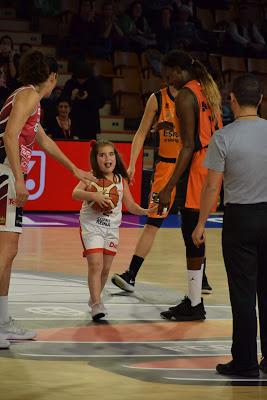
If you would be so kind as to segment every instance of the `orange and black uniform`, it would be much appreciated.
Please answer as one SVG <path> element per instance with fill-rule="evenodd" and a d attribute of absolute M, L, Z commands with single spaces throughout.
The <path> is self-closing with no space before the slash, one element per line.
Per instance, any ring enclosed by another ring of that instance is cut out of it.
<path fill-rule="evenodd" d="M 193 243 L 192 238 L 192 234 L 198 221 L 199 215 L 201 192 L 208 170 L 203 164 L 209 143 L 214 132 L 218 129 L 222 127 L 222 122 L 220 114 L 216 119 L 212 119 L 212 114 L 205 97 L 202 91 L 200 83 L 196 79 L 186 83 L 182 90 L 189 90 L 193 95 L 195 99 L 195 144 L 193 156 L 187 168 L 177 183 L 176 188 L 177 191 L 176 198 L 181 215 L 181 228 L 186 248 L 186 258 L 196 258 L 205 256 L 205 244 L 197 248 Z M 214 212 L 216 210 L 217 200 L 213 208 Z"/>
<path fill-rule="evenodd" d="M 193 79 L 184 85 L 183 90 L 189 90 L 194 95 L 195 101 L 195 119 L 196 123 L 195 134 L 195 146 L 193 155 L 190 163 L 178 182 L 176 187 L 177 191 L 177 196 L 178 206 L 181 208 L 200 209 L 200 200 L 202 187 L 208 172 L 208 169 L 203 164 L 209 143 L 213 134 L 217 129 L 222 128 L 222 120 L 219 114 L 216 119 L 213 120 L 210 108 L 208 106 L 207 101 L 202 91 L 200 83 Z M 216 210 L 216 204 L 213 209 Z"/>
<path fill-rule="evenodd" d="M 165 121 L 172 122 L 172 129 L 162 129 L 157 133 L 158 137 L 158 156 L 156 161 L 150 195 L 150 201 L 156 198 L 158 194 L 166 185 L 173 173 L 176 161 L 182 147 L 180 132 L 179 121 L 176 115 L 175 104 L 175 100 L 168 87 L 166 87 L 155 93 L 158 105 L 158 111 L 157 113 L 158 123 Z M 160 226 L 163 220 L 167 216 L 167 212 L 162 216 L 155 213 L 150 215 L 147 221 L 148 224 L 153 225 Z M 175 197 L 176 189 L 174 188 L 171 195 L 171 200 L 170 207 L 172 206 Z"/>

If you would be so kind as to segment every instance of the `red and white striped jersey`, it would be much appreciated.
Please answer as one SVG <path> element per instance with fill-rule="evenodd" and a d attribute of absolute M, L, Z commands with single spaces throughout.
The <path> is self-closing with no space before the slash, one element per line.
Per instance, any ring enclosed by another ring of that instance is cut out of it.
<path fill-rule="evenodd" d="M 31 157 L 33 146 L 35 141 L 36 135 L 38 131 L 40 119 L 40 102 L 35 111 L 30 115 L 19 134 L 19 150 L 21 166 L 23 173 L 27 174 L 28 167 Z M 13 105 L 17 94 L 26 89 L 31 88 L 35 91 L 35 88 L 31 85 L 27 86 L 24 86 L 18 89 L 11 94 L 6 101 L 0 113 L 0 165 L 3 164 L 10 167 L 3 139 L 7 123 L 12 110 Z"/>

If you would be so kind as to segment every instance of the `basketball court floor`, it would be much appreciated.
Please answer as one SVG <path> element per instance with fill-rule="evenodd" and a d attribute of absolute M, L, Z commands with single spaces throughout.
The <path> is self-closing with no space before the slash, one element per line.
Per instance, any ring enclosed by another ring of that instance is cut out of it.
<path fill-rule="evenodd" d="M 26 214 L 24 218 L 24 232 L 21 238 L 19 254 L 15 262 L 10 295 L 10 313 L 21 325 L 38 330 L 37 340 L 28 342 L 14 342 L 9 350 L 0 350 L 0 400 L 69 400 L 77 399 L 144 400 L 202 400 L 206 399 L 219 400 L 267 399 L 267 374 L 257 379 L 228 378 L 215 373 L 216 363 L 230 361 L 231 331 L 231 312 L 220 244 L 220 230 L 222 218 L 219 214 L 210 218 L 207 231 L 207 274 L 214 293 L 204 298 L 208 319 L 203 322 L 173 322 L 160 319 L 160 312 L 177 302 L 184 296 L 186 289 L 185 253 L 177 216 L 170 216 L 158 234 L 154 247 L 140 272 L 135 294 L 123 293 L 109 282 L 105 290 L 104 299 L 109 314 L 106 320 L 99 323 L 93 323 L 88 312 L 87 265 L 81 254 L 82 250 L 79 235 L 77 214 Z M 129 262 L 144 222 L 143 218 L 125 215 L 123 220 L 119 250 L 110 273 L 124 271 Z"/>

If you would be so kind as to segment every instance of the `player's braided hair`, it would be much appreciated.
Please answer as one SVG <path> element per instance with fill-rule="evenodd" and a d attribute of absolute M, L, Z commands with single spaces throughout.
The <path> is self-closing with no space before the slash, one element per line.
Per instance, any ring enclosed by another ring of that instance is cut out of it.
<path fill-rule="evenodd" d="M 191 72 L 195 79 L 200 82 L 204 96 L 206 97 L 208 105 L 211 111 L 212 117 L 213 119 L 217 119 L 221 112 L 221 95 L 217 85 L 210 74 L 205 67 L 199 60 L 195 59 L 189 54 L 183 51 L 173 50 L 168 53 L 163 57 L 162 64 L 168 67 L 172 68 L 179 67 L 184 70 Z"/>

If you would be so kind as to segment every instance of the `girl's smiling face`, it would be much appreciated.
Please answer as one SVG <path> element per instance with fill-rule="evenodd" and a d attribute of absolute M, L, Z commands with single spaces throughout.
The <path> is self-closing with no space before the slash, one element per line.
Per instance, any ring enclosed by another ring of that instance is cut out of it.
<path fill-rule="evenodd" d="M 103 174 L 109 174 L 113 172 L 115 168 L 116 164 L 116 157 L 114 149 L 111 145 L 107 145 L 99 147 L 97 157 L 97 161 L 99 168 Z"/>

